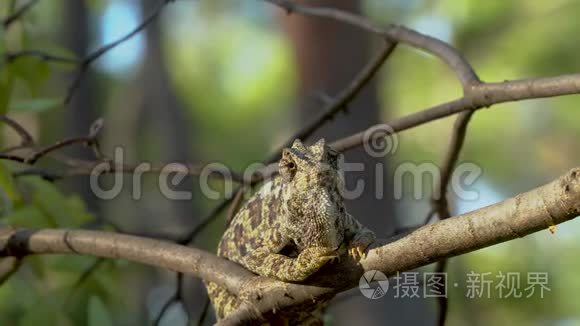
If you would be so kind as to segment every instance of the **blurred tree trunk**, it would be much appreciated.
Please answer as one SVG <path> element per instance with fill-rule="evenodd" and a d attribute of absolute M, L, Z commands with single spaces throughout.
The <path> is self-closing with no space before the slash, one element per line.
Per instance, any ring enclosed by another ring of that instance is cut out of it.
<path fill-rule="evenodd" d="M 144 32 L 146 39 L 147 46 L 143 63 L 135 82 L 139 87 L 139 107 L 140 116 L 137 133 L 139 138 L 148 142 L 138 144 L 142 151 L 149 154 L 141 155 L 140 159 L 145 159 L 151 162 L 161 163 L 166 162 L 179 162 L 183 163 L 195 161 L 192 151 L 192 132 L 194 128 L 191 120 L 174 91 L 167 68 L 162 39 L 162 16 L 152 22 Z M 163 215 L 156 215 L 153 224 L 161 221 L 161 225 L 167 232 L 184 234 L 184 223 L 192 226 L 193 206 L 192 200 L 173 200 L 166 198 L 157 198 L 153 206 L 145 204 L 146 212 L 156 211 Z M 192 178 L 187 177 L 174 187 L 168 182 L 171 189 L 192 192 Z M 157 4 L 158 0 L 141 0 L 141 12 L 146 14 Z M 179 228 L 170 227 L 175 223 L 181 224 Z M 164 216 L 160 220 L 159 216 Z"/>
<path fill-rule="evenodd" d="M 370 40 L 368 34 L 345 24 L 325 19 L 307 17 L 299 14 L 288 15 L 280 10 L 278 15 L 293 49 L 298 75 L 298 111 L 300 124 L 309 121 L 318 114 L 323 105 L 320 99 L 320 95 L 332 97 L 345 87 L 370 59 Z M 355 189 L 358 180 L 363 180 L 365 187 L 361 197 L 347 202 L 348 210 L 363 223 L 375 231 L 379 237 L 392 233 L 396 225 L 396 221 L 391 182 L 392 178 L 388 177 L 388 168 L 380 165 L 384 160 L 374 158 L 366 154 L 361 147 L 345 153 L 345 162 L 362 162 L 365 168 L 364 172 L 351 172 L 346 174 L 347 189 Z M 414 302 L 390 299 L 386 296 L 380 300 L 370 300 L 356 294 L 352 299 L 337 304 L 330 311 L 333 325 L 348 325 L 361 322 L 366 325 L 382 325 L 386 323 L 398 324 L 409 321 L 424 323 L 431 320 L 425 312 L 425 305 L 420 302 Z M 379 122 L 380 113 L 375 78 L 364 89 L 349 106 L 347 114 L 340 114 L 332 121 L 318 131 L 309 141 L 323 137 L 331 141 L 359 131 Z M 360 13 L 360 1 L 354 0 L 337 1 L 325 0 L 299 1 L 314 6 L 336 7 L 343 10 Z M 383 199 L 375 195 L 377 187 L 384 189 Z"/>
<path fill-rule="evenodd" d="M 140 87 L 139 111 L 141 112 L 137 133 L 140 140 L 147 140 L 138 145 L 149 155 L 140 155 L 140 158 L 152 162 L 179 162 L 184 163 L 197 161 L 193 149 L 192 141 L 195 128 L 192 120 L 174 90 L 167 67 L 163 43 L 162 16 L 151 23 L 145 31 L 147 48 L 143 62 L 135 83 Z M 196 224 L 199 211 L 195 209 L 193 200 L 178 200 L 166 198 L 159 192 L 150 197 L 140 205 L 139 218 L 146 218 L 152 231 L 162 231 L 174 238 L 178 238 L 186 233 Z M 185 302 L 184 307 L 188 315 L 196 316 L 202 303 L 204 289 L 200 282 L 190 277 L 184 276 L 184 292 L 188 297 L 194 293 L 195 302 Z M 171 185 L 171 175 L 167 183 L 168 187 L 176 191 L 186 191 L 193 194 L 193 188 L 194 178 L 186 177 L 177 185 Z M 144 15 L 157 5 L 158 0 L 141 0 L 141 11 Z M 173 276 L 170 284 L 174 287 Z M 157 176 L 151 178 L 157 182 Z M 155 192 L 160 188 L 155 187 Z"/>
<path fill-rule="evenodd" d="M 69 137 L 84 136 L 88 134 L 90 126 L 98 117 L 99 113 L 97 109 L 99 96 L 95 77 L 90 67 L 85 73 L 82 81 L 64 112 L 64 128 L 60 128 L 65 134 L 61 138 Z M 90 20 L 90 13 L 84 1 L 65 1 L 64 8 L 64 15 L 66 23 L 62 25 L 61 33 L 64 46 L 72 51 L 80 58 L 84 57 L 90 52 L 91 33 L 89 24 Z M 97 218 L 101 218 L 101 206 L 98 199 L 91 190 L 88 178 L 72 178 L 65 181 L 65 186 L 73 192 L 78 194 L 82 197 L 88 208 Z M 92 159 L 93 155 L 88 149 L 78 146 L 68 149 L 68 153 L 75 158 Z M 75 78 L 76 71 L 70 74 L 70 79 Z"/>

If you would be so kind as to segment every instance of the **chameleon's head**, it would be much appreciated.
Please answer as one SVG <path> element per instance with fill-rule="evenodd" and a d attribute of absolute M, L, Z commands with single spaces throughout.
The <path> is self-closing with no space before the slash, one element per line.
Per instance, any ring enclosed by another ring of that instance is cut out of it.
<path fill-rule="evenodd" d="M 284 181 L 293 185 L 293 189 L 306 191 L 323 187 L 335 187 L 339 181 L 338 164 L 338 157 L 339 153 L 326 144 L 324 139 L 320 139 L 315 145 L 306 146 L 298 139 L 293 142 L 292 148 L 287 148 L 283 150 L 281 159 L 279 163 L 279 171 Z"/>
<path fill-rule="evenodd" d="M 343 199 L 340 193 L 343 184 L 338 167 L 338 152 L 326 145 L 323 138 L 315 144 L 310 146 L 305 146 L 297 139 L 291 147 L 284 150 L 279 165 L 280 174 L 285 185 L 283 195 L 283 208 L 288 232 L 293 233 L 292 237 L 300 248 L 312 246 L 320 246 L 335 247 L 339 245 L 342 240 L 341 232 L 335 232 L 341 228 L 344 211 Z"/>

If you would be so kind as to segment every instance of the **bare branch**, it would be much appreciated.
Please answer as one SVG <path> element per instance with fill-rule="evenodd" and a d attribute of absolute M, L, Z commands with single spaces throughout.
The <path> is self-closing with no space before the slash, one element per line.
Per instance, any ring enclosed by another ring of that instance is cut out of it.
<path fill-rule="evenodd" d="M 122 259 L 197 276 L 203 279 L 219 284 L 236 294 L 243 281 L 255 276 L 239 265 L 199 249 L 175 244 L 165 241 L 136 236 L 99 231 L 46 229 L 42 230 L 24 229 L 15 229 L 4 227 L 0 229 L 0 257 L 23 257 L 30 254 L 65 254 L 86 255 L 105 258 Z"/>
<path fill-rule="evenodd" d="M 80 87 L 83 77 L 91 64 L 106 53 L 134 36 L 149 25 L 160 13 L 165 6 L 175 0 L 160 0 L 156 7 L 152 11 L 145 19 L 127 34 L 114 41 L 99 48 L 83 59 L 81 63 L 75 78 L 68 88 L 64 102 L 65 105 L 69 103 L 76 90 Z"/>
<path fill-rule="evenodd" d="M 21 141 L 20 146 L 30 146 L 34 144 L 34 140 L 30 133 L 19 123 L 16 121 L 6 116 L 0 116 L 0 121 L 4 122 L 5 123 L 13 129 L 21 137 Z M 2 152 L 5 153 L 9 150 L 6 150 Z"/>
<path fill-rule="evenodd" d="M 209 296 L 206 296 L 204 300 L 204 304 L 202 308 L 202 312 L 199 317 L 196 325 L 200 326 L 204 324 L 203 323 L 206 317 L 208 310 L 209 310 L 210 302 Z"/>
<path fill-rule="evenodd" d="M 18 270 L 22 263 L 22 260 L 15 257 L 7 257 L 0 260 L 0 286 L 1 286 L 15 274 Z"/>
<path fill-rule="evenodd" d="M 459 158 L 459 155 L 464 143 L 468 124 L 474 111 L 471 110 L 460 113 L 455 122 L 451 140 L 445 157 L 441 166 L 442 174 L 439 183 L 439 198 L 432 200 L 433 212 L 436 212 L 440 220 L 446 219 L 451 216 L 447 195 L 447 191 L 453 170 Z M 438 306 L 438 326 L 444 326 L 447 318 L 448 308 L 448 296 L 440 296 L 437 298 Z M 447 265 L 447 259 L 442 259 L 436 263 L 435 270 L 436 273 L 444 273 Z M 444 283 L 443 287 L 447 286 Z"/>
<path fill-rule="evenodd" d="M 86 281 L 107 261 L 102 258 L 97 258 L 85 269 L 73 284 L 70 291 L 65 300 L 65 306 L 69 306 L 72 302 L 72 299 L 76 291 L 81 288 Z"/>
<path fill-rule="evenodd" d="M 323 108 L 319 116 L 314 119 L 291 137 L 267 160 L 267 164 L 277 161 L 283 149 L 290 146 L 295 139 L 305 140 L 323 125 L 327 122 L 333 119 L 335 115 L 345 108 L 369 82 L 377 72 L 396 47 L 397 43 L 395 42 L 386 41 L 382 51 L 358 73 L 346 88 L 341 91 L 336 97 L 327 101 L 327 105 Z"/>
<path fill-rule="evenodd" d="M 428 109 L 399 118 L 386 124 L 377 124 L 357 133 L 334 142 L 330 145 L 341 152 L 361 145 L 365 140 L 365 133 L 376 134 L 381 133 L 372 133 L 373 130 L 382 130 L 386 127 L 391 128 L 395 133 L 405 130 L 464 111 L 478 109 L 501 103 L 530 99 L 561 96 L 580 93 L 580 74 L 572 74 L 555 77 L 518 80 L 496 83 L 483 83 L 475 85 L 466 96 L 434 106 Z"/>
<path fill-rule="evenodd" d="M 460 53 L 448 44 L 435 38 L 428 36 L 398 25 L 390 25 L 384 28 L 374 24 L 365 18 L 361 16 L 334 8 L 315 7 L 298 4 L 287 0 L 263 0 L 285 9 L 289 13 L 297 13 L 312 16 L 331 19 L 345 23 L 354 26 L 383 37 L 388 41 L 406 44 L 436 56 L 446 63 L 457 75 L 465 90 L 469 85 L 478 83 L 479 79 L 471 66 Z"/>
<path fill-rule="evenodd" d="M 176 273 L 176 288 L 175 292 L 165 303 L 161 308 L 155 319 L 153 323 L 154 326 L 160 325 L 161 320 L 167 311 L 173 304 L 182 301 L 182 293 L 183 273 Z"/>
<path fill-rule="evenodd" d="M 447 190 L 453 170 L 459 158 L 460 152 L 463 146 L 466 134 L 467 126 L 474 111 L 465 111 L 460 114 L 455 122 L 451 140 L 445 157 L 442 163 L 441 168 L 442 173 L 439 183 L 439 198 L 433 200 L 433 205 L 440 219 L 445 219 L 451 216 L 448 205 Z"/>
<path fill-rule="evenodd" d="M 82 61 L 75 58 L 64 57 L 55 55 L 38 50 L 23 50 L 16 52 L 8 52 L 4 54 L 4 58 L 8 64 L 9 63 L 25 57 L 35 57 L 45 61 L 68 64 L 78 65 L 82 63 Z"/>
<path fill-rule="evenodd" d="M 36 151 L 28 158 L 24 162 L 33 166 L 37 161 L 51 152 L 52 152 L 65 147 L 76 144 L 80 144 L 88 146 L 92 144 L 94 138 L 85 136 L 86 137 L 81 137 L 71 138 L 61 141 L 59 141 L 52 145 L 47 146 Z"/>
<path fill-rule="evenodd" d="M 2 20 L 2 24 L 4 29 L 8 29 L 12 24 L 18 20 L 32 8 L 39 0 L 30 0 L 30 1 L 21 7 L 13 13 L 7 17 L 6 17 Z"/>
<path fill-rule="evenodd" d="M 198 234 L 200 232 L 224 210 L 233 199 L 233 198 L 228 198 L 223 200 L 209 213 L 203 218 L 200 221 L 183 239 L 178 241 L 177 243 L 182 244 L 187 244 L 192 242 Z M 236 189 L 235 192 L 236 192 L 240 189 Z"/>

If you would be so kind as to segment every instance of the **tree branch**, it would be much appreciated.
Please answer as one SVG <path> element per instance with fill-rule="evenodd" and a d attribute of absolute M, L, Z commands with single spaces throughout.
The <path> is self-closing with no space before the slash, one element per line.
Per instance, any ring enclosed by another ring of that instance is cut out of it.
<path fill-rule="evenodd" d="M 24 50 L 16 52 L 7 52 L 4 54 L 4 58 L 8 64 L 20 58 L 27 57 L 35 57 L 45 61 L 48 61 L 57 63 L 72 64 L 77 65 L 82 63 L 82 61 L 75 58 L 71 58 L 67 57 L 59 56 L 44 52 L 40 50 Z"/>
<path fill-rule="evenodd" d="M 456 74 L 464 88 L 474 83 L 478 83 L 479 79 L 471 66 L 460 53 L 447 43 L 432 37 L 414 31 L 402 26 L 392 24 L 384 28 L 372 23 L 364 17 L 338 9 L 330 8 L 308 6 L 299 4 L 286 0 L 263 0 L 285 9 L 289 14 L 294 12 L 311 16 L 331 19 L 357 27 L 382 37 L 391 42 L 397 42 L 406 44 L 436 56 L 446 63 Z"/>
<path fill-rule="evenodd" d="M 183 246 L 165 241 L 130 235 L 99 231 L 47 229 L 40 230 L 28 229 L 15 229 L 4 227 L 0 229 L 0 257 L 15 257 L 19 258 L 32 254 L 67 254 L 86 255 L 105 258 L 122 259 L 184 273 L 194 275 L 206 280 L 218 283 L 234 293 L 241 287 L 242 282 L 254 276 L 253 274 L 237 264 L 199 249 Z"/>
<path fill-rule="evenodd" d="M 149 25 L 161 12 L 164 6 L 175 0 L 160 0 L 157 5 L 145 19 L 127 34 L 114 41 L 99 48 L 84 58 L 81 62 L 75 78 L 68 88 L 64 101 L 65 105 L 69 103 L 76 90 L 79 88 L 83 77 L 91 64 L 103 55 L 114 48 L 133 37 Z"/>
<path fill-rule="evenodd" d="M 34 140 L 32 136 L 21 124 L 14 120 L 6 116 L 2 115 L 0 117 L 0 121 L 4 122 L 6 124 L 14 130 L 20 136 L 21 140 L 21 142 L 19 146 L 30 146 L 34 144 Z M 9 151 L 10 150 L 5 150 L 1 153 L 5 153 Z"/>
<path fill-rule="evenodd" d="M 0 286 L 2 286 L 8 279 L 17 272 L 19 268 L 22 264 L 22 260 L 15 257 L 6 257 L 0 261 Z"/>
<path fill-rule="evenodd" d="M 39 0 L 30 0 L 30 1 L 21 7 L 13 13 L 7 17 L 6 17 L 2 20 L 2 24 L 4 29 L 8 29 L 12 24 L 18 20 L 36 4 Z"/>
<path fill-rule="evenodd" d="M 441 165 L 442 174 L 439 183 L 439 198 L 434 198 L 432 202 L 439 219 L 445 219 L 451 216 L 449 209 L 447 194 L 447 190 L 452 174 L 454 168 L 459 158 L 459 155 L 464 143 L 468 124 L 474 111 L 465 111 L 460 114 L 455 122 L 448 150 Z"/>
<path fill-rule="evenodd" d="M 432 202 L 433 208 L 433 212 L 437 214 L 440 220 L 448 219 L 451 215 L 447 195 L 447 191 L 451 178 L 452 173 L 457 162 L 466 137 L 467 126 L 474 111 L 473 110 L 461 112 L 455 122 L 451 139 L 446 155 L 441 166 L 442 173 L 439 183 L 439 198 L 434 198 Z M 440 296 L 437 298 L 438 306 L 438 326 L 444 326 L 447 318 L 448 308 L 448 296 Z M 436 273 L 444 273 L 447 265 L 447 259 L 442 259 L 436 263 L 435 270 Z M 425 220 L 427 224 L 429 219 Z"/>
<path fill-rule="evenodd" d="M 474 85 L 466 96 L 434 106 L 428 109 L 402 117 L 385 124 L 377 124 L 362 131 L 336 141 L 330 145 L 339 151 L 344 151 L 362 145 L 367 133 L 380 137 L 380 133 L 372 131 L 382 130 L 386 127 L 391 128 L 395 133 L 468 110 L 476 110 L 496 104 L 515 101 L 575 94 L 580 93 L 580 74 L 571 74 L 554 77 L 518 80 L 495 83 L 483 83 Z"/>
<path fill-rule="evenodd" d="M 305 140 L 323 125 L 327 122 L 333 119 L 335 115 L 346 107 L 368 83 L 373 77 L 392 53 L 396 47 L 397 43 L 395 42 L 386 41 L 382 50 L 375 59 L 371 60 L 354 78 L 347 87 L 340 92 L 336 97 L 328 101 L 327 105 L 323 108 L 319 116 L 314 119 L 291 137 L 282 145 L 278 148 L 270 158 L 266 160 L 266 164 L 272 163 L 278 160 L 283 149 L 291 146 L 293 141 L 297 139 Z"/>

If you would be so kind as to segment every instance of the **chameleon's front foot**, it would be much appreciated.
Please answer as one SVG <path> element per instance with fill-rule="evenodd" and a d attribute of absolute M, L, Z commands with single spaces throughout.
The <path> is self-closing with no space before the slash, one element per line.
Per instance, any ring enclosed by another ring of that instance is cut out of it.
<path fill-rule="evenodd" d="M 338 257 L 335 249 L 327 247 L 310 247 L 303 250 L 296 259 L 294 264 L 290 270 L 288 270 L 287 281 L 301 282 L 318 270 L 329 261 L 337 259 Z"/>
<path fill-rule="evenodd" d="M 349 256 L 353 258 L 354 260 L 358 261 L 366 256 L 368 247 L 375 242 L 376 238 L 374 232 L 361 232 L 356 235 L 351 241 L 348 246 L 348 252 Z"/>

